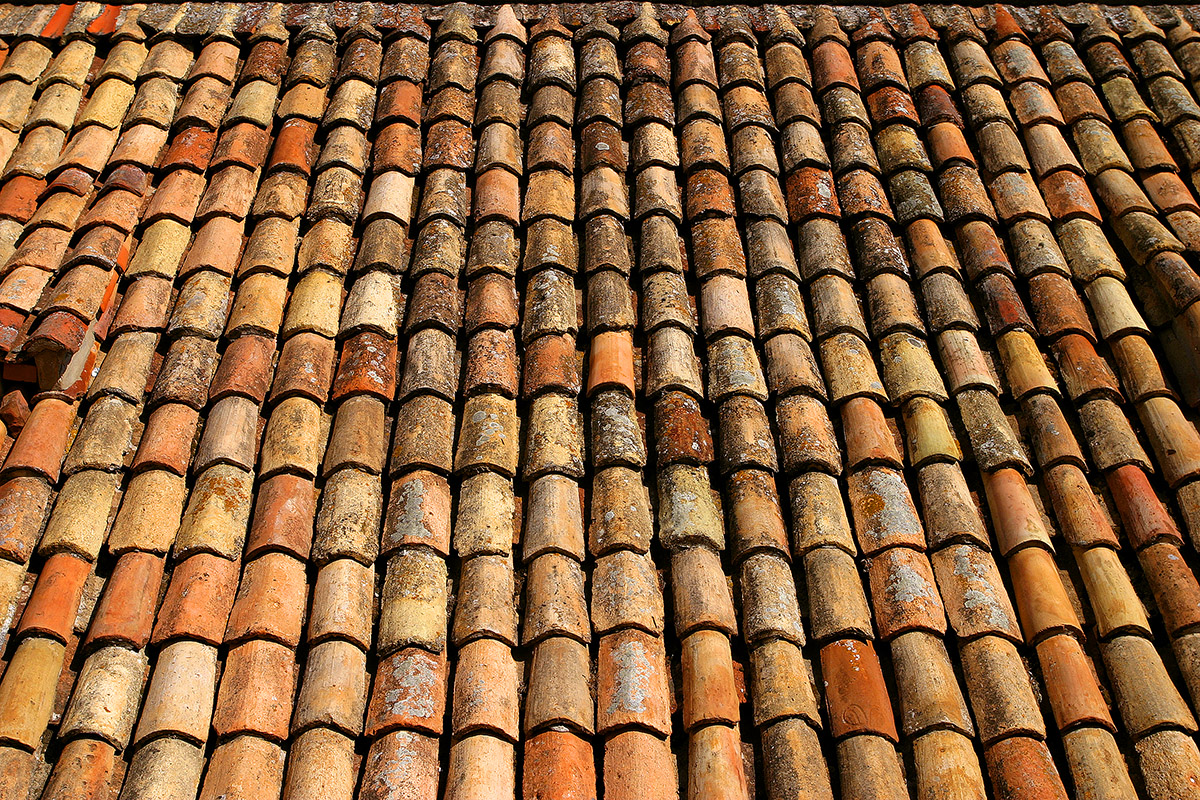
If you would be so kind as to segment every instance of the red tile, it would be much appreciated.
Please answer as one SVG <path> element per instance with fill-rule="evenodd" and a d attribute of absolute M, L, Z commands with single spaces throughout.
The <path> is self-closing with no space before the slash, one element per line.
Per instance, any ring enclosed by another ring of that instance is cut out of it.
<path fill-rule="evenodd" d="M 125 232 L 109 227 L 94 227 L 83 234 L 68 256 L 69 263 L 93 263 L 111 269 L 116 267 L 123 246 L 127 237 Z"/>
<path fill-rule="evenodd" d="M 334 356 L 334 342 L 316 333 L 302 332 L 292 336 L 284 342 L 277 363 L 270 396 L 272 403 L 294 395 L 306 397 L 318 403 L 323 403 L 328 395 L 333 378 Z"/>
<path fill-rule="evenodd" d="M 679 25 L 676 34 L 678 40 L 673 78 L 675 91 L 679 92 L 688 85 L 694 83 L 701 83 L 714 88 L 718 87 L 718 78 L 712 49 L 709 45 L 710 37 L 700 26 L 693 12 L 689 13 Z M 693 31 L 691 35 L 683 35 L 686 30 Z"/>
<path fill-rule="evenodd" d="M 10 796 L 19 798 L 29 796 L 29 788 L 33 779 L 34 753 L 18 747 L 8 746 L 0 749 L 0 794 L 6 797 Z"/>
<path fill-rule="evenodd" d="M 946 629 L 946 615 L 929 560 L 924 553 L 906 547 L 893 547 L 871 558 L 869 572 L 871 599 L 880 636 L 889 639 L 895 635 L 923 629 L 943 636 Z"/>
<path fill-rule="evenodd" d="M 254 80 L 264 80 L 270 83 L 278 84 L 284 76 L 288 65 L 288 58 L 287 47 L 285 43 L 268 39 L 261 39 L 253 45 L 243 67 L 239 80 L 244 84 Z"/>
<path fill-rule="evenodd" d="M 1152 589 L 1159 610 L 1169 633 L 1174 636 L 1200 623 L 1200 585 L 1185 561 L 1178 547 L 1169 543 L 1152 544 L 1141 550 L 1138 557 Z"/>
<path fill-rule="evenodd" d="M 29 318 L 25 312 L 5 307 L 0 307 L 0 352 L 7 353 L 13 346 Z M 36 372 L 29 380 L 36 381 Z M 27 365 L 31 371 L 36 369 L 31 365 Z"/>
<path fill-rule="evenodd" d="M 1108 512 L 1103 506 L 1081 468 L 1075 464 L 1064 461 L 1046 470 L 1046 486 L 1057 517 L 1065 538 L 1072 546 L 1084 548 L 1100 544 L 1116 548 L 1120 545 Z"/>
<path fill-rule="evenodd" d="M 626 107 L 626 123 L 633 127 L 650 122 L 658 122 L 673 128 L 675 124 L 674 104 L 671 93 L 667 86 L 652 81 L 631 87 L 627 94 Z"/>
<path fill-rule="evenodd" d="M 152 641 L 159 643 L 179 637 L 195 639 L 214 645 L 222 643 L 229 613 L 233 603 L 238 581 L 238 563 L 207 553 L 199 553 L 189 557 L 175 566 L 155 624 Z"/>
<path fill-rule="evenodd" d="M 437 800 L 440 766 L 438 737 L 402 730 L 381 736 L 373 742 L 363 764 L 363 776 L 359 796 L 364 800 Z"/>
<path fill-rule="evenodd" d="M 271 381 L 275 351 L 275 339 L 249 334 L 234 338 L 227 347 L 216 370 L 209 388 L 209 398 L 214 401 L 228 395 L 237 394 L 248 397 L 260 404 L 264 399 Z"/>
<path fill-rule="evenodd" d="M 1107 482 L 1130 542 L 1137 550 L 1157 541 L 1162 541 L 1182 545 L 1182 538 L 1171 516 L 1151 485 L 1144 471 L 1136 465 L 1129 464 L 1118 467 L 1107 474 Z"/>
<path fill-rule="evenodd" d="M 733 540 L 735 558 L 762 550 L 773 550 L 781 554 L 789 553 L 788 536 L 774 475 L 766 470 L 746 469 L 729 475 L 729 495 L 730 499 L 729 526 Z"/>
<path fill-rule="evenodd" d="M 36 209 L 38 198 L 46 187 L 46 181 L 24 175 L 16 175 L 6 180 L 0 190 L 0 218 L 15 220 L 19 222 L 24 222 L 28 220 Z"/>
<path fill-rule="evenodd" d="M 92 619 L 87 640 L 89 644 L 120 642 L 137 649 L 144 647 L 150 640 L 164 572 L 164 557 L 158 554 L 130 551 L 121 556 L 107 581 Z"/>
<path fill-rule="evenodd" d="M 258 555 L 246 563 L 237 595 L 229 620 L 225 636 L 227 642 L 244 641 L 251 638 L 270 640 L 294 649 L 299 643 L 308 596 L 304 562 L 286 553 L 268 552 Z M 285 700 L 290 704 L 290 696 Z"/>
<path fill-rule="evenodd" d="M 596 797 L 596 774 L 593 748 L 587 739 L 567 730 L 547 730 L 526 740 L 523 765 L 523 795 L 528 800 L 590 800 Z"/>
<path fill-rule="evenodd" d="M 444 657 L 414 648 L 399 651 L 381 660 L 378 666 L 366 721 L 366 735 L 374 736 L 400 728 L 438 735 L 442 733 L 446 694 L 446 662 Z"/>
<path fill-rule="evenodd" d="M 703 415 L 699 402 L 691 395 L 675 391 L 666 391 L 656 401 L 654 409 L 654 438 L 659 460 L 664 465 L 679 463 L 707 464 L 713 460 L 714 454 L 710 423 Z"/>
<path fill-rule="evenodd" d="M 1068 635 L 1051 636 L 1037 645 L 1037 654 L 1055 720 L 1060 730 L 1074 727 L 1082 723 L 1112 728 L 1114 724 L 1107 703 L 1102 695 L 1094 669 L 1077 640 Z"/>
<path fill-rule="evenodd" d="M 212 157 L 217 138 L 217 132 L 204 126 L 192 126 L 184 129 L 173 136 L 161 166 L 165 174 L 175 168 L 187 169 L 201 173 L 206 170 Z"/>
<path fill-rule="evenodd" d="M 159 165 L 160 157 L 165 151 L 169 135 L 168 131 L 147 123 L 139 123 L 127 129 L 119 138 L 109 159 L 109 166 L 118 165 L 128 165 L 146 169 Z M 57 175 L 55 182 L 66 173 L 71 172 L 87 174 L 77 167 L 72 167 Z M 77 194 L 84 194 L 87 192 L 71 189 Z"/>
<path fill-rule="evenodd" d="M 1017 328 L 1022 328 L 1031 332 L 1036 330 L 1026 311 L 1016 286 L 1008 275 L 995 271 L 982 279 L 977 285 L 984 302 L 984 310 L 989 330 L 994 338 L 998 338 L 1007 331 Z"/>
<path fill-rule="evenodd" d="M 395 395 L 397 363 L 397 342 L 373 331 L 364 331 L 344 340 L 341 357 L 333 384 L 331 400 L 337 402 L 357 394 L 373 395 L 386 402 L 390 402 Z"/>
<path fill-rule="evenodd" d="M 244 225 L 241 221 L 228 217 L 221 216 L 205 221 L 195 236 L 182 271 L 186 272 L 204 267 L 210 268 L 224 275 L 232 275 L 237 267 L 242 246 Z"/>
<path fill-rule="evenodd" d="M 57 191 L 68 191 L 80 197 L 87 195 L 95 188 L 95 178 L 82 169 L 71 167 L 61 171 L 50 181 L 42 195 L 42 200 Z"/>
<path fill-rule="evenodd" d="M 1043 742 L 1020 736 L 1015 736 L 1000 741 L 990 746 L 985 753 L 988 774 L 991 780 L 996 800 L 1014 800 L 1036 797 L 1040 800 L 1067 800 L 1067 795 L 1049 750 Z"/>
<path fill-rule="evenodd" d="M 1095 89 L 1081 81 L 1072 81 L 1055 89 L 1054 93 L 1064 119 L 1068 125 L 1073 125 L 1080 120 L 1088 118 L 1098 119 L 1107 122 L 1112 121 L 1098 96 Z"/>
<path fill-rule="evenodd" d="M 675 758 L 668 742 L 660 739 L 653 734 L 636 730 L 630 730 L 615 734 L 605 741 L 603 766 L 604 796 L 610 800 L 643 800 L 647 798 L 673 798 L 678 795 L 679 785 Z M 594 796 L 587 793 L 573 796 L 557 794 L 552 784 L 547 794 L 535 795 L 540 800 L 584 800 Z M 526 754 L 542 736 L 560 738 L 575 735 L 567 732 L 548 731 L 526 744 Z M 592 786 L 585 781 L 591 773 L 583 773 L 584 787 Z M 531 781 L 526 777 L 526 797 L 530 797 L 528 788 Z"/>
<path fill-rule="evenodd" d="M 112 326 L 113 333 L 129 330 L 153 331 L 163 329 L 166 325 L 172 297 L 172 284 L 169 280 L 145 277 L 130 284 L 123 295 Z"/>
<path fill-rule="evenodd" d="M 199 413 L 188 406 L 178 403 L 169 403 L 157 407 L 152 413 L 147 423 L 131 466 L 135 470 L 150 466 L 166 469 L 178 475 L 185 475 L 191 459 L 195 435 L 199 421 Z"/>
<path fill-rule="evenodd" d="M 706 281 L 708 276 L 720 273 L 725 273 L 736 276 L 744 276 L 746 272 L 746 259 L 735 220 L 731 218 L 716 217 L 701 220 L 691 226 L 693 265 L 697 277 Z"/>
<path fill-rule="evenodd" d="M 214 169 L 229 163 L 237 163 L 255 170 L 263 163 L 267 152 L 268 138 L 267 132 L 253 123 L 245 122 L 234 125 L 222 132 L 212 159 L 212 165 Z"/>
<path fill-rule="evenodd" d="M 41 796 L 42 800 L 107 800 L 111 795 L 110 783 L 113 779 L 117 761 L 115 749 L 111 743 L 94 739 L 83 738 L 70 741 L 64 746 L 55 763 L 49 779 Z M 115 12 L 119 6 L 107 6 Z"/>
<path fill-rule="evenodd" d="M 739 697 L 736 685 L 735 668 L 731 655 L 729 641 L 723 632 L 708 630 L 698 630 L 687 636 L 681 644 L 681 656 L 683 683 L 683 721 L 686 729 L 693 730 L 698 726 L 710 724 L 736 724 L 740 718 Z"/>
<path fill-rule="evenodd" d="M 846 456 L 850 465 L 869 464 L 885 464 L 898 468 L 902 467 L 901 456 L 893 434 L 878 403 L 870 397 L 855 397 L 846 402 L 841 409 Z"/>
<path fill-rule="evenodd" d="M 523 394 L 527 398 L 548 390 L 557 390 L 573 395 L 578 394 L 581 387 L 578 358 L 574 338 L 569 335 L 550 335 L 537 338 L 527 346 L 524 356 L 524 367 Z"/>
<path fill-rule="evenodd" d="M 638 630 L 626 629 L 604 636 L 600 640 L 597 657 L 597 729 L 602 733 L 629 727 L 645 728 L 663 734 L 669 733 L 671 727 L 666 663 L 662 640 L 658 637 Z M 720 686 L 720 673 L 712 674 L 712 665 L 706 661 L 713 653 L 697 649 L 695 659 L 684 661 L 685 686 L 694 691 L 708 679 L 712 681 L 709 687 L 718 696 L 731 687 Z M 626 689 L 631 686 L 643 687 L 637 695 L 631 695 Z M 700 702 L 691 710 L 685 703 L 685 709 L 703 713 Z M 724 634 L 712 631 L 711 636 L 724 638 Z M 703 636 L 703 631 L 688 637 Z"/>
<path fill-rule="evenodd" d="M 860 70 L 864 72 L 866 88 L 870 89 L 885 83 L 891 83 L 907 90 L 907 83 L 900 54 L 892 42 L 893 37 L 887 21 L 881 16 L 879 18 L 867 20 L 855 34 L 856 41 L 860 42 L 856 52 L 856 59 Z"/>
<path fill-rule="evenodd" d="M 375 139 L 372 157 L 372 168 L 374 173 L 378 174 L 392 170 L 398 170 L 408 175 L 416 175 L 420 169 L 422 153 L 420 129 L 405 122 L 397 122 L 386 126 L 380 130 Z"/>
<path fill-rule="evenodd" d="M 1102 219 L 1085 179 L 1081 176 L 1068 170 L 1061 170 L 1043 178 L 1040 185 L 1047 206 L 1055 220 L 1064 220 L 1077 217 L 1089 218 L 1099 223 Z"/>
<path fill-rule="evenodd" d="M 634 359 L 632 335 L 627 331 L 608 331 L 594 335 L 590 343 L 587 391 L 589 395 L 598 390 L 622 387 L 634 395 L 635 389 Z"/>
<path fill-rule="evenodd" d="M 890 699 L 875 649 L 871 643 L 854 640 L 842 640 L 830 643 L 821 649 L 820 658 L 830 719 L 831 733 L 838 738 L 853 734 L 866 733 L 884 737 L 896 742 L 898 738 Z"/>
<path fill-rule="evenodd" d="M 285 751 L 275 743 L 253 736 L 238 736 L 217 746 L 213 752 L 205 773 L 199 800 L 250 800 L 254 798 L 279 796 L 284 775 Z M 196 779 L 186 779 L 193 788 Z"/>
<path fill-rule="evenodd" d="M 720 171 L 709 169 L 702 169 L 694 172 L 688 177 L 686 191 L 687 198 L 686 211 L 688 219 L 694 221 L 708 216 L 731 217 L 736 214 L 736 206 L 731 185 L 728 178 Z"/>
<path fill-rule="evenodd" d="M 427 170 L 445 168 L 466 171 L 471 168 L 475 149 L 475 140 L 471 130 L 457 121 L 447 120 L 433 123 L 426 132 L 423 154 L 423 168 Z"/>
<path fill-rule="evenodd" d="M 922 123 L 928 126 L 941 122 L 949 122 L 963 128 L 964 122 L 955 102 L 945 88 L 939 85 L 932 84 L 918 91 L 916 97 L 917 106 Z"/>
<path fill-rule="evenodd" d="M 826 169 L 814 167 L 801 167 L 788 176 L 786 184 L 789 217 L 793 223 L 802 222 L 813 217 L 821 216 L 836 219 L 840 218 L 841 214 L 832 174 Z"/>
<path fill-rule="evenodd" d="M 1108 169 L 1096 181 L 1096 192 L 1101 202 L 1115 218 L 1131 211 L 1139 211 L 1151 214 L 1156 213 L 1148 198 L 1132 176 L 1118 169 Z"/>
<path fill-rule="evenodd" d="M 56 38 L 62 35 L 66 28 L 72 16 L 75 9 L 75 4 L 60 4 L 58 8 L 47 22 L 40 35 L 45 38 Z"/>
<path fill-rule="evenodd" d="M 1040 333 L 1047 340 L 1051 341 L 1068 333 L 1080 334 L 1090 340 L 1096 337 L 1091 321 L 1072 280 L 1058 272 L 1047 272 L 1028 278 L 1029 294 Z"/>
<path fill-rule="evenodd" d="M 311 479 L 289 474 L 279 474 L 260 483 L 246 545 L 246 557 L 256 557 L 266 551 L 281 551 L 300 559 L 307 559 L 310 550 L 316 513 L 316 491 Z"/>
<path fill-rule="evenodd" d="M 1118 76 L 1126 76 L 1132 78 L 1134 74 L 1133 69 L 1115 42 L 1106 40 L 1094 40 L 1087 45 L 1089 66 L 1099 79 L 1104 80 Z"/>
<path fill-rule="evenodd" d="M 417 469 L 398 477 L 393 481 L 388 502 L 386 520 L 381 542 L 382 552 L 389 553 L 403 547 L 427 546 L 445 557 L 449 554 L 451 541 L 452 505 L 450 485 L 445 478 L 427 470 Z"/>
<path fill-rule="evenodd" d="M 940 168 L 953 163 L 961 163 L 974 166 L 976 161 L 960 127 L 952 123 L 946 122 L 940 122 L 930 127 L 927 133 L 927 138 L 930 154 L 936 167 Z"/>
<path fill-rule="evenodd" d="M 35 633 L 49 636 L 64 642 L 68 641 L 72 635 L 86 579 L 91 572 L 91 563 L 70 554 L 59 554 L 50 557 L 43 566 L 17 629 L 18 634 Z"/>
<path fill-rule="evenodd" d="M 52 488 L 42 476 L 32 477 L 12 477 L 0 484 L 0 555 L 9 560 L 19 563 L 26 563 L 31 556 L 39 538 L 51 498 Z"/>
<path fill-rule="evenodd" d="M 884 86 L 867 95 L 866 100 L 870 114 L 874 123 L 880 126 L 895 122 L 910 123 L 915 126 L 920 123 L 916 109 L 908 92 L 895 86 Z"/>
<path fill-rule="evenodd" d="M 20 469 L 33 471 L 47 477 L 52 481 L 57 481 L 76 411 L 76 405 L 56 399 L 45 398 L 35 404 L 21 433 L 17 438 L 4 463 L 4 471 Z"/>
<path fill-rule="evenodd" d="M 409 300 L 407 328 L 410 332 L 422 327 L 435 326 L 453 335 L 462 323 L 462 300 L 456 279 L 442 272 L 425 272 L 418 277 Z M 509 277 L 496 274 L 488 274 L 471 281 L 467 302 L 467 324 L 469 332 L 488 325 L 511 327 L 503 322 L 510 312 L 515 326 L 516 308 L 516 291 Z"/>
<path fill-rule="evenodd" d="M 396 80 L 385 85 L 381 90 L 376 109 L 376 119 L 382 121 L 403 121 L 413 126 L 418 126 L 421 122 L 422 88 L 420 84 L 405 80 Z"/>
<path fill-rule="evenodd" d="M 814 87 L 823 91 L 834 86 L 841 85 L 856 90 L 860 89 L 853 61 L 848 50 L 842 43 L 834 41 L 823 41 L 812 50 L 812 70 Z"/>
<path fill-rule="evenodd" d="M 1135 168 L 1142 170 L 1156 169 L 1177 170 L 1177 165 L 1158 132 L 1154 123 L 1144 118 L 1137 118 L 1126 122 L 1121 129 L 1128 154 Z"/>
<path fill-rule="evenodd" d="M 1178 210 L 1187 209 L 1195 211 L 1200 211 L 1194 196 L 1177 173 L 1164 171 L 1145 176 L 1143 182 L 1146 191 L 1157 207 L 1164 213 L 1170 213 Z"/>
<path fill-rule="evenodd" d="M 993 32 L 999 42 L 1012 38 L 1027 40 L 1024 32 L 1017 21 L 1005 7 L 997 5 L 995 9 Z"/>
<path fill-rule="evenodd" d="M 1071 333 L 1060 338 L 1053 344 L 1053 350 L 1066 391 L 1077 403 L 1101 393 L 1112 397 L 1120 397 L 1120 388 L 1116 378 L 1108 364 L 1097 352 L 1093 343 L 1082 335 Z"/>
<path fill-rule="evenodd" d="M 609 166 L 623 173 L 627 167 L 625 153 L 622 147 L 620 134 L 614 126 L 605 122 L 596 122 L 585 127 L 580 135 L 580 146 L 582 157 L 582 167 L 585 172 L 600 166 Z"/>
<path fill-rule="evenodd" d="M 1037 546 L 1029 546 L 1009 555 L 1009 566 L 1023 631 L 1028 639 L 1033 639 L 1053 630 L 1081 630 L 1075 611 L 1065 590 L 1053 557 L 1047 550 Z"/>
<path fill-rule="evenodd" d="M 512 331 L 492 329 L 485 329 L 475 333 L 469 340 L 465 372 L 463 379 L 463 390 L 467 395 L 486 392 L 495 392 L 507 397 L 514 397 L 519 390 L 518 359 L 515 337 Z"/>
<path fill-rule="evenodd" d="M 116 26 L 120 11 L 120 6 L 115 4 L 106 4 L 98 16 L 87 25 L 87 32 L 93 35 L 100 36 L 106 36 L 112 34 Z"/>
<path fill-rule="evenodd" d="M 639 83 L 648 80 L 654 80 L 666 84 L 669 80 L 670 72 L 665 51 L 659 43 L 646 40 L 635 43 L 626 53 L 625 70 L 627 78 Z"/>
<path fill-rule="evenodd" d="M 114 168 L 104 181 L 103 190 L 107 192 L 113 189 L 119 189 L 140 196 L 145 195 L 149 187 L 150 180 L 146 170 L 142 166 L 133 164 L 123 164 Z"/>
<path fill-rule="evenodd" d="M 0 420 L 4 425 L 9 436 L 17 436 L 25 425 L 30 413 L 29 405 L 23 393 L 18 390 L 13 390 L 6 393 L 0 401 Z"/>
<path fill-rule="evenodd" d="M 711 797 L 734 798 L 748 796 L 749 792 L 745 770 L 743 743 L 739 731 L 735 728 L 722 725 L 712 725 L 700 729 L 689 739 L 688 758 L 691 765 L 692 780 L 690 792 L 692 797 Z"/>
<path fill-rule="evenodd" d="M 308 175 L 314 165 L 317 153 L 317 148 L 314 141 L 317 129 L 317 123 L 299 118 L 293 118 L 286 121 L 280 128 L 275 140 L 267 166 L 268 171 L 279 169 L 290 169 Z"/>
<path fill-rule="evenodd" d="M 516 226 L 520 224 L 520 213 L 521 197 L 517 176 L 508 170 L 497 168 L 487 170 L 477 178 L 474 199 L 474 216 L 477 224 L 492 219 L 504 220 Z"/>
<path fill-rule="evenodd" d="M 145 215 L 146 220 L 155 220 L 163 218 L 173 219 L 182 223 L 190 225 L 194 217 L 200 199 L 205 189 L 205 182 L 202 174 L 184 170 L 174 170 L 162 180 L 146 208 Z"/>

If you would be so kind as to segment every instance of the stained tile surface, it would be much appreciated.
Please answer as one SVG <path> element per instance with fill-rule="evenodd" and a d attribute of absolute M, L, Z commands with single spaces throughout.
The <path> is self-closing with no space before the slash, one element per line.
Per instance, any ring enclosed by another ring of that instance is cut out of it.
<path fill-rule="evenodd" d="M 0 798 L 160 800 L 589 800 L 1200 798 L 1200 431 L 1200 13 L 1191 7 L 702 7 L 620 3 L 520 6 L 256 5 L 0 6 Z"/>

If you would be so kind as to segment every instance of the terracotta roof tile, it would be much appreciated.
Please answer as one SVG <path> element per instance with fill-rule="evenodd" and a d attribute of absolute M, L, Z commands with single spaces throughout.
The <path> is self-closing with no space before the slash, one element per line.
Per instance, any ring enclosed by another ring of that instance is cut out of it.
<path fill-rule="evenodd" d="M 1193 423 L 1198 282 L 1190 259 L 1200 237 L 1191 173 L 1197 165 L 1196 35 L 1170 12 L 939 8 L 751 10 L 448 8 L 395 12 L 366 5 L 301 11 L 29 10 L 0 72 L 0 226 L 6 391 L 0 515 L 0 591 L 12 664 L 0 679 L 0 764 L 8 781 L 46 775 L 46 797 L 307 794 L 318 788 L 361 797 L 510 796 L 659 797 L 749 794 L 905 796 L 909 786 L 1011 798 L 1134 793 L 1130 759 L 1153 796 L 1190 792 L 1195 720 L 1181 689 L 1194 687 L 1198 585 L 1185 550 L 1200 525 L 1200 438 Z"/>

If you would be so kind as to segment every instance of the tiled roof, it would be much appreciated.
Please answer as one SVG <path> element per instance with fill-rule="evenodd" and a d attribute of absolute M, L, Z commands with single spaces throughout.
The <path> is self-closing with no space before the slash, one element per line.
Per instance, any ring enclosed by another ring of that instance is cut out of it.
<path fill-rule="evenodd" d="M 1200 34 L 1192 7 L 686 7 L 608 3 L 555 6 L 409 6 L 378 3 L 0 7 L 0 433 L 0 798 L 55 800 L 833 800 L 1185 800 L 1200 797 L 1200 432 Z"/>

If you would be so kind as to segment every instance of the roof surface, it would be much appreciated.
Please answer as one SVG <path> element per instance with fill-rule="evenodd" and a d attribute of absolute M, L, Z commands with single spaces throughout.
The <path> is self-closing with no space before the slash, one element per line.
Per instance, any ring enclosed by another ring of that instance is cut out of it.
<path fill-rule="evenodd" d="M 245 5 L 0 7 L 0 433 L 0 798 L 59 800 L 751 800 L 1115 800 L 1200 798 L 1196 711 L 1200 702 L 1200 274 L 1200 19 L 1184 8 L 827 7 L 511 6 Z"/>

